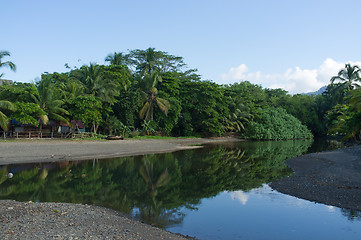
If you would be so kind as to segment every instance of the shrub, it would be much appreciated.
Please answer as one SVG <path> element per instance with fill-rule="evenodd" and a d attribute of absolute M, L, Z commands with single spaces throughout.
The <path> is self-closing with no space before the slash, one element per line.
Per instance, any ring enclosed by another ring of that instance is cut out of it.
<path fill-rule="evenodd" d="M 312 133 L 308 130 L 306 126 L 301 123 L 298 119 L 293 116 L 289 114 L 282 108 L 270 108 L 262 111 L 256 119 L 248 124 L 245 131 L 245 137 L 250 139 L 265 140 L 275 140 L 298 139 L 309 139 L 313 137 Z"/>

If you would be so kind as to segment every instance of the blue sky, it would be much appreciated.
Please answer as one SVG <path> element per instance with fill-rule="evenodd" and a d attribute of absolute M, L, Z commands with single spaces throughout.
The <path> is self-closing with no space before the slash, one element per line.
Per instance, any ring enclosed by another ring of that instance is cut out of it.
<path fill-rule="evenodd" d="M 220 84 L 229 83 L 245 80 L 270 88 L 282 87 L 292 93 L 313 91 L 328 83 L 331 76 L 335 75 L 346 62 L 361 65 L 361 46 L 360 15 L 361 1 L 309 0 L 296 1 L 282 0 L 237 1 L 231 0 L 214 1 L 210 0 L 156 1 L 145 0 L 121 1 L 110 0 L 96 1 L 88 0 L 36 1 L 16 0 L 8 1 L 2 0 L 0 5 L 2 10 L 1 16 L 2 22 L 0 42 L 0 50 L 10 51 L 11 57 L 3 60 L 10 60 L 17 65 L 17 71 L 13 73 L 3 67 L 0 72 L 6 73 L 4 78 L 22 82 L 32 82 L 44 72 L 66 72 L 64 64 L 68 62 L 70 66 L 79 66 L 93 62 L 104 64 L 104 58 L 110 53 L 152 47 L 170 54 L 183 57 L 189 68 L 196 68 L 204 80 L 211 80 Z"/>

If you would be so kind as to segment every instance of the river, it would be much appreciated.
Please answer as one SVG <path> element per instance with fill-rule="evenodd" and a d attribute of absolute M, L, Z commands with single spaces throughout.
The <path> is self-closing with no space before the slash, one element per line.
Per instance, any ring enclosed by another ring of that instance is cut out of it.
<path fill-rule="evenodd" d="M 326 141 L 297 140 L 297 141 L 259 142 L 242 142 L 212 145 L 205 145 L 204 148 L 167 153 L 102 160 L 11 165 L 2 166 L 0 170 L 0 198 L 24 201 L 86 203 L 107 207 L 130 215 L 134 218 L 158 227 L 174 232 L 202 239 L 358 239 L 361 234 L 361 216 L 360 212 L 315 203 L 282 194 L 272 189 L 266 184 L 293 173 L 283 162 L 287 159 L 307 153 L 337 147 L 339 143 Z M 7 177 L 9 172 L 13 174 L 12 178 Z"/>

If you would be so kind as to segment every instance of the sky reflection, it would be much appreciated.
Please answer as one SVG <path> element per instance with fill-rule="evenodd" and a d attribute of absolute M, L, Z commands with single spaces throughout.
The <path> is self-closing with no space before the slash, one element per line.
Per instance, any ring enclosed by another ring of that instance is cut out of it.
<path fill-rule="evenodd" d="M 264 184 L 262 187 L 253 189 L 249 191 L 244 191 L 222 192 L 213 198 L 203 199 L 200 205 L 198 205 L 198 211 L 193 211 L 185 210 L 186 216 L 183 220 L 182 225 L 169 228 L 167 229 L 173 232 L 181 232 L 193 236 L 197 236 L 198 239 L 311 239 L 358 239 L 361 234 L 361 221 L 351 217 L 344 217 L 347 210 L 308 201 L 280 193 L 271 189 L 268 185 Z"/>

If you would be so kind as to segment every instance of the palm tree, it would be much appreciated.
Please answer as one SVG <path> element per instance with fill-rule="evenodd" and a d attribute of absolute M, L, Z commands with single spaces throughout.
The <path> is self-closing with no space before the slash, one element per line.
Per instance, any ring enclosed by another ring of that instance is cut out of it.
<path fill-rule="evenodd" d="M 134 66 L 136 66 L 136 70 L 143 76 L 146 74 L 150 75 L 153 71 L 164 72 L 170 71 L 173 72 L 177 72 L 182 69 L 185 65 L 182 57 L 179 57 L 171 55 L 166 52 L 160 51 L 156 51 L 155 48 L 149 48 L 145 50 L 136 49 L 130 52 L 129 56 L 130 62 Z"/>
<path fill-rule="evenodd" d="M 351 107 L 353 107 L 355 110 L 360 111 L 361 111 L 361 89 L 357 89 L 357 90 L 352 91 L 350 95 L 351 95 L 349 100 Z"/>
<path fill-rule="evenodd" d="M 138 65 L 138 68 L 143 76 L 150 75 L 154 72 L 157 72 L 161 70 L 159 67 L 160 53 L 153 48 L 149 48 L 142 52 L 140 56 L 143 57 L 143 62 Z"/>
<path fill-rule="evenodd" d="M 69 115 L 68 111 L 62 108 L 64 101 L 58 98 L 54 91 L 54 87 L 50 79 L 46 78 L 37 83 L 37 95 L 32 95 L 34 102 L 40 106 L 40 108 L 44 110 L 48 115 L 42 115 L 38 117 L 41 119 L 40 129 L 41 132 L 42 124 L 47 124 L 49 119 L 63 122 L 68 123 L 68 120 L 63 115 Z"/>
<path fill-rule="evenodd" d="M 15 64 L 10 61 L 8 61 L 2 62 L 2 58 L 6 56 L 10 56 L 10 53 L 7 51 L 0 51 L 0 68 L 3 67 L 9 67 L 12 71 L 16 71 L 16 67 Z M 5 74 L 2 74 L 4 73 L 0 74 L 0 78 Z"/>
<path fill-rule="evenodd" d="M 163 112 L 167 115 L 170 105 L 169 101 L 165 99 L 161 98 L 157 96 L 158 92 L 156 87 L 159 82 L 162 82 L 162 78 L 160 74 L 161 68 L 160 69 L 161 60 L 165 55 L 163 52 L 157 51 L 153 48 L 149 48 L 145 50 L 136 50 L 132 52 L 132 53 L 138 61 L 138 65 L 137 67 L 139 75 L 139 87 L 143 90 L 144 100 L 144 104 L 142 108 L 139 113 L 140 118 L 148 122 L 153 120 L 154 103 L 156 103 L 159 108 Z"/>
<path fill-rule="evenodd" d="M 8 118 L 4 113 L 0 111 L 0 127 L 5 131 L 7 130 L 8 126 Z M 15 110 L 15 106 L 10 102 L 5 100 L 0 100 L 0 109 L 3 109 L 13 111 Z"/>
<path fill-rule="evenodd" d="M 118 52 L 114 52 L 114 54 L 109 54 L 105 59 L 105 61 L 110 63 L 110 65 L 128 65 L 130 63 L 129 56 L 121 52 L 117 53 Z"/>
<path fill-rule="evenodd" d="M 250 115 L 247 111 L 247 107 L 242 103 L 240 98 L 234 98 L 230 97 L 230 103 L 229 107 L 230 113 L 226 118 L 226 122 L 225 127 L 228 130 L 232 132 L 241 132 L 245 129 L 244 122 L 249 122 Z"/>
<path fill-rule="evenodd" d="M 338 75 L 331 78 L 331 83 L 333 83 L 337 80 L 338 80 L 343 83 L 343 84 L 347 90 L 352 90 L 352 89 L 360 87 L 356 82 L 357 81 L 361 81 L 360 74 L 359 76 L 360 69 L 361 68 L 356 65 L 352 66 L 348 63 L 349 64 L 345 64 L 345 68 L 340 70 L 338 73 Z"/>
<path fill-rule="evenodd" d="M 61 85 L 61 91 L 64 99 L 70 100 L 75 98 L 78 96 L 83 95 L 85 86 L 77 79 L 73 78 L 74 79 L 71 79 L 64 84 Z"/>
<path fill-rule="evenodd" d="M 108 79 L 103 78 L 103 70 L 101 66 L 96 64 L 90 63 L 90 66 L 85 65 L 81 67 L 79 71 L 74 71 L 73 76 L 85 85 L 86 93 L 93 95 L 100 98 L 104 101 L 109 103 L 113 103 L 114 98 L 119 92 L 119 87 L 117 83 L 112 81 Z"/>
<path fill-rule="evenodd" d="M 139 113 L 140 118 L 145 120 L 146 121 L 152 121 L 153 119 L 154 104 L 155 102 L 160 109 L 160 110 L 167 115 L 168 111 L 171 107 L 169 101 L 165 99 L 161 98 L 157 96 L 158 92 L 156 85 L 162 80 L 160 76 L 157 72 L 153 72 L 150 76 L 143 79 L 144 85 L 148 83 L 152 82 L 152 84 L 150 88 L 145 88 L 148 89 L 148 93 L 143 92 L 146 97 L 144 102 L 145 102 L 142 108 Z"/>

